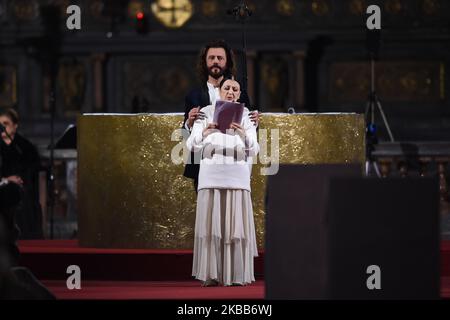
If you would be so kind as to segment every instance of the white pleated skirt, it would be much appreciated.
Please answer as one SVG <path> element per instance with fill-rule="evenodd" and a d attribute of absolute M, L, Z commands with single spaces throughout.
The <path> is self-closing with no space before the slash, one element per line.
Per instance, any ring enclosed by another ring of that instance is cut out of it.
<path fill-rule="evenodd" d="M 202 189 L 198 191 L 195 230 L 192 276 L 202 281 L 211 280 L 216 280 L 224 285 L 241 284 L 245 285 L 255 281 L 254 274 L 254 257 L 258 256 L 251 195 L 250 191 L 244 190 L 216 189 Z"/>

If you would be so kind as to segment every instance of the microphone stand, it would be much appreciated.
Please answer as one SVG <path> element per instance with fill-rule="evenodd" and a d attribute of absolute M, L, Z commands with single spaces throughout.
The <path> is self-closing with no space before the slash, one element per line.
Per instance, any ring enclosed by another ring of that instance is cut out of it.
<path fill-rule="evenodd" d="M 40 6 L 40 13 L 42 20 L 42 35 L 35 38 L 30 38 L 25 41 L 19 42 L 19 44 L 25 45 L 28 50 L 33 49 L 34 56 L 48 73 L 50 84 L 48 99 L 48 104 L 50 115 L 50 143 L 49 148 L 50 154 L 49 165 L 47 171 L 47 215 L 50 219 L 50 239 L 54 239 L 54 217 L 55 195 L 54 157 L 54 132 L 56 112 L 56 79 L 58 72 L 58 62 L 61 55 L 61 46 L 62 38 L 60 8 L 53 4 Z"/>
<path fill-rule="evenodd" d="M 389 136 L 390 141 L 394 143 L 394 137 L 383 109 L 376 92 L 375 83 L 376 85 L 375 76 L 375 60 L 377 60 L 380 43 L 380 31 L 367 31 L 367 46 L 369 54 L 370 66 L 370 83 L 371 85 L 365 110 L 366 134 L 366 155 L 365 172 L 366 176 L 371 176 L 371 168 L 373 168 L 378 178 L 381 174 L 375 159 L 372 155 L 376 144 L 378 144 L 378 133 L 375 121 L 375 113 L 377 107 L 382 119 L 385 127 Z"/>
<path fill-rule="evenodd" d="M 59 10 L 55 7 L 52 6 L 47 9 L 47 16 L 46 31 L 44 39 L 47 46 L 44 50 L 44 61 L 48 69 L 50 81 L 49 101 L 48 99 L 50 116 L 50 143 L 49 147 L 50 151 L 48 174 L 48 205 L 47 209 L 50 220 L 50 239 L 54 239 L 54 220 L 55 198 L 55 165 L 54 161 L 55 145 L 55 137 L 56 101 L 56 80 L 59 68 L 59 59 L 61 55 L 62 36 L 60 28 L 60 21 Z M 57 28 L 51 33 L 51 28 L 52 28 Z"/>
<path fill-rule="evenodd" d="M 50 159 L 48 177 L 48 211 L 50 218 L 50 239 L 54 239 L 54 216 L 55 194 L 55 188 L 54 165 L 54 127 L 56 111 L 56 102 L 55 91 L 56 87 L 57 61 L 53 62 L 50 62 L 50 89 L 49 98 L 50 120 Z"/>
<path fill-rule="evenodd" d="M 248 19 L 252 14 L 252 11 L 249 9 L 244 0 L 232 9 L 228 10 L 228 14 L 233 15 L 237 21 L 240 21 L 242 26 L 242 88 L 247 92 L 248 77 L 247 72 L 247 68 L 246 45 L 246 33 L 245 24 Z"/>

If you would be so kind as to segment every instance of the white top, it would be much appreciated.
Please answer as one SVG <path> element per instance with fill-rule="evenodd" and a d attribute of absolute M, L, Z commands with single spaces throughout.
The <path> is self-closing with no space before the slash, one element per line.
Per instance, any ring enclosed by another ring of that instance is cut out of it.
<path fill-rule="evenodd" d="M 214 87 L 211 83 L 207 82 L 207 84 L 210 100 L 210 104 L 214 106 L 215 106 L 216 102 L 216 101 L 220 99 L 220 92 L 218 87 Z"/>
<path fill-rule="evenodd" d="M 215 107 L 212 104 L 201 109 L 205 114 L 205 120 L 195 120 L 191 134 L 186 143 L 188 150 L 197 152 L 202 150 L 202 158 L 200 162 L 200 168 L 198 186 L 198 190 L 210 188 L 225 189 L 242 189 L 251 191 L 250 186 L 251 166 L 247 164 L 248 157 L 255 157 L 259 151 L 259 145 L 257 141 L 256 127 L 249 118 L 249 110 L 244 107 L 243 118 L 241 124 L 246 133 L 245 141 L 237 134 L 233 135 L 214 132 L 203 139 L 203 131 L 213 120 Z"/>

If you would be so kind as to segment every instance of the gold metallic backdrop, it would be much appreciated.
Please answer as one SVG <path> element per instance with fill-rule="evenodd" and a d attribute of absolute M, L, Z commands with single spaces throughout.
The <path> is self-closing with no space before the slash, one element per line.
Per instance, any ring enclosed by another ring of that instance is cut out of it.
<path fill-rule="evenodd" d="M 195 217 L 195 194 L 191 180 L 183 177 L 184 166 L 172 164 L 170 151 L 181 142 L 171 140 L 173 131 L 181 127 L 183 116 L 178 114 L 112 115 L 99 115 L 91 114 L 78 117 L 78 200 L 79 238 L 81 246 L 116 248 L 192 248 Z M 352 114 L 306 114 L 302 115 L 262 114 L 259 132 L 262 136 L 267 128 L 268 144 L 261 142 L 261 158 L 265 164 L 258 163 L 253 166 L 252 190 L 258 245 L 264 247 L 264 203 L 266 176 L 261 175 L 261 169 L 267 166 L 272 156 L 270 138 L 277 133 L 272 129 L 279 129 L 279 163 L 293 164 L 324 163 L 364 163 L 364 120 L 362 115 Z M 294 180 L 291 187 L 295 187 Z"/>

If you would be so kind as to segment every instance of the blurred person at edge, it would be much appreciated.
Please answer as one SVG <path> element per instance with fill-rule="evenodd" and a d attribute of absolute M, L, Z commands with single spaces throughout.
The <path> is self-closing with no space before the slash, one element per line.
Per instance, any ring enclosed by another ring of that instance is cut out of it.
<path fill-rule="evenodd" d="M 19 239 L 40 239 L 43 237 L 42 224 L 42 209 L 39 202 L 38 172 L 39 174 L 40 161 L 38 152 L 31 142 L 18 133 L 19 123 L 19 115 L 13 108 L 7 109 L 0 109 L 0 129 L 1 133 L 0 146 L 0 175 L 2 184 L 14 183 L 21 187 L 22 196 L 22 200 L 15 210 L 14 218 L 20 230 Z"/>

